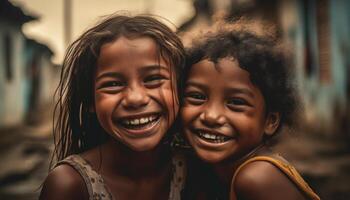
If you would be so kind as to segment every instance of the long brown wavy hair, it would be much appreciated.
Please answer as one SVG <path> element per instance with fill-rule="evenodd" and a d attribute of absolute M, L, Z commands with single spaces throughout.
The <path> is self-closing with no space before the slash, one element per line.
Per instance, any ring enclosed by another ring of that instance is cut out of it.
<path fill-rule="evenodd" d="M 174 88 L 180 89 L 180 73 L 184 65 L 184 61 L 185 53 L 183 45 L 177 35 L 167 26 L 155 18 L 155 16 L 145 15 L 140 15 L 132 16 L 126 15 L 114 14 L 104 18 L 101 22 L 86 31 L 68 47 L 63 63 L 60 82 L 55 94 L 57 101 L 54 111 L 54 125 L 53 130 L 55 147 L 51 163 L 55 160 L 59 161 L 72 154 L 80 153 L 92 148 L 102 143 L 106 137 L 105 131 L 101 128 L 96 116 L 97 115 L 88 111 L 94 103 L 94 75 L 101 46 L 106 43 L 114 41 L 122 36 L 127 37 L 136 37 L 147 36 L 152 38 L 155 42 L 157 46 L 158 57 L 163 59 L 169 62 L 173 74 L 175 72 L 177 86 L 173 85 Z M 178 102 L 178 97 L 175 90 L 173 91 L 174 101 Z"/>

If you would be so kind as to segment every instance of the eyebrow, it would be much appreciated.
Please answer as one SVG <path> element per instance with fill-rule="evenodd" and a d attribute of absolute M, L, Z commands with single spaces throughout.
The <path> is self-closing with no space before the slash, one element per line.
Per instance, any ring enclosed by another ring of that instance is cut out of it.
<path fill-rule="evenodd" d="M 206 85 L 191 81 L 188 81 L 188 83 L 187 81 L 185 85 L 188 86 L 192 86 L 204 89 L 205 87 L 206 89 Z"/>
<path fill-rule="evenodd" d="M 230 88 L 226 90 L 229 92 L 231 92 L 240 94 L 244 94 L 250 96 L 252 98 L 256 97 L 255 96 L 254 93 L 250 90 L 246 88 L 240 87 L 236 88 Z"/>
<path fill-rule="evenodd" d="M 231 88 L 225 89 L 225 91 L 234 93 L 243 94 L 250 96 L 250 97 L 254 98 L 254 96 L 255 96 L 253 92 L 247 88 L 241 87 L 237 87 L 239 88 Z M 206 89 L 207 87 L 205 84 L 201 84 L 196 82 L 190 81 L 189 80 L 186 84 L 186 86 L 192 86 L 197 87 L 201 89 Z"/>
<path fill-rule="evenodd" d="M 145 66 L 139 69 L 139 71 L 143 72 L 145 71 L 160 70 L 164 70 L 168 72 L 170 71 L 169 68 L 169 67 L 162 65 L 147 65 L 149 66 Z"/>
<path fill-rule="evenodd" d="M 168 67 L 161 65 L 150 65 L 143 67 L 138 70 L 142 73 L 143 72 L 155 70 L 164 70 L 168 72 L 169 72 L 169 67 Z M 96 82 L 105 77 L 112 77 L 121 78 L 123 77 L 120 73 L 116 72 L 106 72 L 100 75 L 96 78 Z"/>
<path fill-rule="evenodd" d="M 96 82 L 97 82 L 101 79 L 105 77 L 111 77 L 122 78 L 122 75 L 116 72 L 108 72 L 104 73 L 100 75 L 96 78 Z"/>

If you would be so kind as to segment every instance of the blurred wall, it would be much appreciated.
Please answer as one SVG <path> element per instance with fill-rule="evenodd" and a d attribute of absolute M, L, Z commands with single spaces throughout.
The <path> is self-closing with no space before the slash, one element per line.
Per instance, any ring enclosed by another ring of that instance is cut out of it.
<path fill-rule="evenodd" d="M 24 14 L 21 9 L 13 5 L 8 1 L 1 1 L 0 4 L 0 90 L 0 129 L 20 125 L 28 119 L 34 117 L 29 113 L 37 112 L 39 107 L 52 103 L 52 96 L 57 83 L 57 78 L 59 74 L 58 67 L 54 67 L 51 61 L 53 53 L 46 45 L 27 38 L 22 32 L 23 23 L 37 19 L 35 17 Z"/>
<path fill-rule="evenodd" d="M 334 1 L 324 0 L 318 1 L 312 0 L 308 1 L 294 0 L 285 0 L 280 3 L 281 5 L 279 11 L 281 18 L 281 26 L 284 34 L 284 38 L 291 44 L 297 76 L 297 81 L 302 99 L 305 105 L 305 115 L 306 123 L 316 129 L 328 132 L 336 128 L 337 124 L 338 118 L 345 114 L 340 112 L 346 112 L 347 102 L 347 80 L 349 75 L 347 71 L 350 53 L 350 31 L 349 27 L 350 19 L 350 15 L 348 11 L 350 8 L 350 1 Z"/>
<path fill-rule="evenodd" d="M 14 125 L 22 121 L 24 114 L 26 100 L 25 97 L 25 92 L 22 84 L 25 79 L 24 51 L 24 37 L 20 29 L 21 28 L 19 24 L 11 24 L 4 21 L 0 21 L 0 66 L 0 126 L 9 126 Z"/>

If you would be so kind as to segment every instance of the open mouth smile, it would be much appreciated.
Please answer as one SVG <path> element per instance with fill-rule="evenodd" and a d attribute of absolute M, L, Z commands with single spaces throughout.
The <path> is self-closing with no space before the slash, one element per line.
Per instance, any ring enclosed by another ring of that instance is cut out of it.
<path fill-rule="evenodd" d="M 203 129 L 196 129 L 192 131 L 195 133 L 193 134 L 195 134 L 201 139 L 207 142 L 212 143 L 223 143 L 228 141 L 234 139 L 233 137 L 226 136 L 220 133 L 213 131 L 211 131 Z"/>
<path fill-rule="evenodd" d="M 156 124 L 159 120 L 160 118 L 160 114 L 151 114 L 146 116 L 122 118 L 118 120 L 118 122 L 122 127 L 126 129 L 137 130 L 147 129 L 151 127 Z"/>

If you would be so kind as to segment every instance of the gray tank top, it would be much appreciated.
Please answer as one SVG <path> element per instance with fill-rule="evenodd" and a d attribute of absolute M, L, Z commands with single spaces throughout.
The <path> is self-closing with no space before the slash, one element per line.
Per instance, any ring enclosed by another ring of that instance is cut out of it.
<path fill-rule="evenodd" d="M 117 200 L 117 197 L 113 197 L 111 192 L 110 192 L 101 175 L 94 170 L 89 163 L 84 160 L 81 156 L 76 154 L 67 157 L 63 160 L 58 162 L 56 166 L 63 164 L 67 164 L 74 168 L 81 176 L 85 183 L 89 196 L 89 200 Z M 181 200 L 181 192 L 184 187 L 186 175 L 186 169 L 185 160 L 184 156 L 180 155 L 175 155 L 172 160 L 173 168 L 173 177 L 171 182 L 171 186 L 169 196 L 169 200 Z"/>

